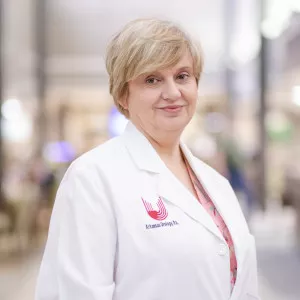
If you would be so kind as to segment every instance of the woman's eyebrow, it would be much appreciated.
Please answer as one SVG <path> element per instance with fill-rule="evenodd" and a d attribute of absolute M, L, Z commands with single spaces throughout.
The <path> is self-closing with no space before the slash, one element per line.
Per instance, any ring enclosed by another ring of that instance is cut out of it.
<path fill-rule="evenodd" d="M 141 76 L 142 78 L 146 78 L 150 76 L 163 76 L 163 72 L 159 71 L 161 70 L 157 70 L 152 72 L 141 74 Z M 180 67 L 179 67 L 175 69 L 174 69 L 176 73 L 184 71 L 187 71 L 192 72 L 193 68 L 190 66 L 184 66 Z"/>

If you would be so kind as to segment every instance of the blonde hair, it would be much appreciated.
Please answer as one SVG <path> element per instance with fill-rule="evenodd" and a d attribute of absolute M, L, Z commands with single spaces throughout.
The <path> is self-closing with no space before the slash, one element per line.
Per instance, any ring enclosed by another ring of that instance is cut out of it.
<path fill-rule="evenodd" d="M 127 24 L 112 40 L 108 45 L 106 57 L 106 66 L 109 77 L 109 90 L 119 111 L 127 117 L 129 112 L 120 105 L 120 99 L 126 95 L 128 91 L 128 82 L 133 79 L 143 74 L 152 72 L 161 69 L 165 69 L 173 66 L 177 64 L 188 49 L 193 59 L 194 75 L 198 83 L 202 72 L 203 64 L 202 52 L 200 46 L 194 41 L 178 26 L 168 21 L 153 19 L 138 19 Z"/>

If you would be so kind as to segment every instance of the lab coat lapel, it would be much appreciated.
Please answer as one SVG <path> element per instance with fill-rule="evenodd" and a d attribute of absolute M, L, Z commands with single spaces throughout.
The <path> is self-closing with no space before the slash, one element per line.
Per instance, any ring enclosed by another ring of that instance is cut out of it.
<path fill-rule="evenodd" d="M 238 264 L 241 264 L 243 259 L 242 255 L 243 251 L 241 251 L 243 246 L 240 240 L 239 227 L 239 219 L 237 219 L 236 214 L 237 212 L 231 204 L 235 200 L 231 198 L 235 195 L 229 194 L 229 186 L 226 190 L 225 183 L 222 186 L 220 181 L 218 186 L 213 175 L 214 170 L 208 171 L 209 167 L 194 157 L 187 147 L 183 144 L 180 144 L 184 154 L 193 170 L 207 193 L 210 197 L 219 213 L 222 217 L 226 224 L 232 237 L 238 262 Z"/>
<path fill-rule="evenodd" d="M 156 200 L 155 196 L 160 196 L 163 200 L 171 203 L 179 208 L 183 211 L 190 217 L 201 224 L 218 237 L 222 238 L 221 234 L 210 216 L 195 198 L 172 173 L 166 166 L 150 143 L 142 133 L 130 122 L 129 122 L 123 135 L 124 142 L 133 160 L 139 169 L 155 174 L 156 190 L 151 193 Z"/>
<path fill-rule="evenodd" d="M 158 175 L 158 191 L 159 195 L 163 198 L 163 200 L 171 203 L 179 208 L 183 211 L 190 217 L 199 223 L 215 235 L 222 239 L 222 235 L 213 221 L 213 220 L 198 201 L 168 169 L 166 171 Z"/>

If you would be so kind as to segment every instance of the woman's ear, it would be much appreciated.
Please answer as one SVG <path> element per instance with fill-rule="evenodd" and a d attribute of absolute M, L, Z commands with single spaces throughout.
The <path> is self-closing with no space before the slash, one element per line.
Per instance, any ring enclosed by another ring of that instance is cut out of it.
<path fill-rule="evenodd" d="M 123 93 L 125 94 L 120 98 L 118 102 L 121 107 L 125 110 L 128 110 L 128 92 L 125 92 L 127 93 Z"/>
<path fill-rule="evenodd" d="M 118 102 L 118 103 L 122 108 L 124 110 L 128 110 L 128 108 L 127 101 L 125 101 L 122 99 L 121 101 L 121 98 Z"/>

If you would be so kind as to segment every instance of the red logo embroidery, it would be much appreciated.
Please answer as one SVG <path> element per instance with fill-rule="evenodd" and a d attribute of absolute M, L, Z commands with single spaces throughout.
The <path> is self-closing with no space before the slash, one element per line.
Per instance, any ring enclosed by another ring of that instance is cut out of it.
<path fill-rule="evenodd" d="M 154 219 L 157 220 L 161 221 L 166 219 L 168 215 L 168 213 L 160 197 L 159 196 L 157 204 L 158 210 L 154 210 L 151 203 L 150 203 L 146 201 L 142 198 L 144 205 L 149 216 Z"/>

